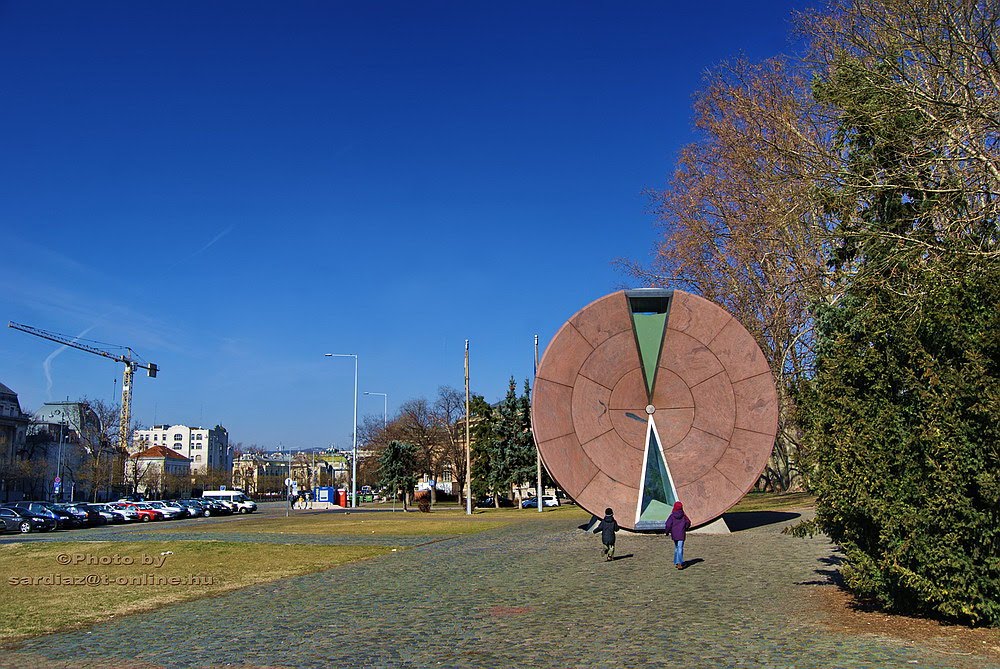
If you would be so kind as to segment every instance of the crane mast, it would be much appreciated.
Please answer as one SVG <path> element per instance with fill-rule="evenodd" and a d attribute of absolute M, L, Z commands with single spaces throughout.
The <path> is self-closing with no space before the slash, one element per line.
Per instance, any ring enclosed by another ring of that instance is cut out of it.
<path fill-rule="evenodd" d="M 146 369 L 149 377 L 156 378 L 158 370 L 157 365 L 152 363 L 145 364 L 135 359 L 133 350 L 128 347 L 124 347 L 126 354 L 116 354 L 79 341 L 75 338 L 10 321 L 8 327 L 70 347 L 104 357 L 120 363 L 124 365 L 119 434 L 119 447 L 128 451 L 128 433 L 131 417 L 132 383 L 135 368 Z"/>

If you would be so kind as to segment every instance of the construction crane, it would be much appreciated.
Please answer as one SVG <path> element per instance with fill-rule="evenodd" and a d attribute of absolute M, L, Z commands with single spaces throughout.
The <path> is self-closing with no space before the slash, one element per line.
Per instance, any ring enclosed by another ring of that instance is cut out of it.
<path fill-rule="evenodd" d="M 119 447 L 126 450 L 128 446 L 128 433 L 131 417 L 132 380 L 135 367 L 147 370 L 148 376 L 153 378 L 157 376 L 158 368 L 156 364 L 142 362 L 137 360 L 132 349 L 128 347 L 117 347 L 125 350 L 125 354 L 117 354 L 83 343 L 76 338 L 17 323 L 10 321 L 8 327 L 73 348 L 95 354 L 124 364 L 124 368 L 119 433 Z"/>

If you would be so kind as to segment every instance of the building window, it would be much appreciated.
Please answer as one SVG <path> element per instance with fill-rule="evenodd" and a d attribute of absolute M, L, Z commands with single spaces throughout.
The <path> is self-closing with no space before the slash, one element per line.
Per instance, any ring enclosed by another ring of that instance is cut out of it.
<path fill-rule="evenodd" d="M 184 436 L 180 433 L 175 433 L 174 436 L 174 441 L 182 441 Z"/>
<path fill-rule="evenodd" d="M 197 462 L 201 462 L 201 455 L 199 454 L 195 456 L 195 461 Z"/>

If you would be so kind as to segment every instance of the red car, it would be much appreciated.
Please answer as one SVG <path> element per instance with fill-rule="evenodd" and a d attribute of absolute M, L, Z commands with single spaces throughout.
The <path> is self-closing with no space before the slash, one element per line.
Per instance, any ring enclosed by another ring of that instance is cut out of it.
<path fill-rule="evenodd" d="M 139 515 L 140 521 L 145 522 L 156 521 L 163 520 L 164 516 L 160 511 L 144 503 L 123 502 L 122 505 L 135 510 Z"/>

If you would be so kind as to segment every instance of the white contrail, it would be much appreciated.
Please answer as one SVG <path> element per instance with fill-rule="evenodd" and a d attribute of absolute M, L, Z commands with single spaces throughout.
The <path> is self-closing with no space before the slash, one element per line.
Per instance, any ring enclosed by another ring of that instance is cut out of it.
<path fill-rule="evenodd" d="M 51 394 L 53 383 L 51 373 L 51 363 L 56 357 L 69 347 L 65 344 L 60 346 L 54 351 L 46 357 L 42 364 L 47 382 L 47 399 L 52 400 Z M 74 342 L 89 332 L 97 326 L 90 326 L 74 337 Z"/>
<path fill-rule="evenodd" d="M 206 244 L 198 250 L 193 253 L 188 257 L 194 257 L 202 253 L 212 246 L 222 238 L 231 232 L 235 227 L 235 225 L 230 225 L 218 234 Z"/>

